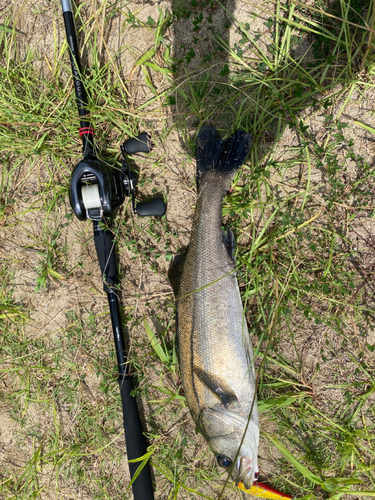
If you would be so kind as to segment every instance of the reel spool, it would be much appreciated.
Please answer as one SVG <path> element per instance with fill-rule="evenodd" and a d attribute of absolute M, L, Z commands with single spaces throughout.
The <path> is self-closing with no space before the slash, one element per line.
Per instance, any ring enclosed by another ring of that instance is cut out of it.
<path fill-rule="evenodd" d="M 74 168 L 70 182 L 69 193 L 71 205 L 75 214 L 80 221 L 89 219 L 99 221 L 104 218 L 109 219 L 114 217 L 120 205 L 124 202 L 125 196 L 131 196 L 133 213 L 142 216 L 155 216 L 160 217 L 165 214 L 166 208 L 163 200 L 158 198 L 135 205 L 134 194 L 136 183 L 136 178 L 129 165 L 126 155 L 141 152 L 147 153 L 151 151 L 152 144 L 149 134 L 141 133 L 138 137 L 126 140 L 121 147 L 122 157 L 122 171 L 117 170 L 104 163 L 94 156 L 90 154 Z"/>
<path fill-rule="evenodd" d="M 82 200 L 86 210 L 101 209 L 101 201 L 99 191 L 99 186 L 96 182 L 95 184 L 87 184 L 81 187 Z"/>

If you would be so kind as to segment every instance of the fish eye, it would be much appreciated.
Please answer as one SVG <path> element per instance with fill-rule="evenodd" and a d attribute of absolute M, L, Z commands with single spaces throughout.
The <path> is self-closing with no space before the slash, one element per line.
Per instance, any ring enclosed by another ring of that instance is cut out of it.
<path fill-rule="evenodd" d="M 223 455 L 219 455 L 217 458 L 218 465 L 221 467 L 227 468 L 228 467 L 232 464 L 232 460 L 229 458 Z"/>

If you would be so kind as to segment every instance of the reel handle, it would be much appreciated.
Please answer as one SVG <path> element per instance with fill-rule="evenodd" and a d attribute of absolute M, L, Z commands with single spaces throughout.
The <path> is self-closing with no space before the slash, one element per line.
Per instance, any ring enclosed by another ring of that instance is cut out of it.
<path fill-rule="evenodd" d="M 142 217 L 149 216 L 162 217 L 166 212 L 166 206 L 164 202 L 161 198 L 156 198 L 152 200 L 147 202 L 138 203 L 135 208 L 137 215 Z"/>
<path fill-rule="evenodd" d="M 141 152 L 145 153 L 149 153 L 151 151 L 152 147 L 151 137 L 145 131 L 134 138 L 128 139 L 124 142 L 123 146 L 127 154 L 133 154 Z"/>
<path fill-rule="evenodd" d="M 162 217 L 166 212 L 166 206 L 164 202 L 160 197 L 146 202 L 139 203 L 135 206 L 134 195 L 134 190 L 136 182 L 136 179 L 130 168 L 126 155 L 140 152 L 149 153 L 152 147 L 151 136 L 144 131 L 135 138 L 127 139 L 121 147 L 122 155 L 123 155 L 122 162 L 124 181 L 126 195 L 131 196 L 132 200 L 133 213 L 134 213 L 142 217 L 149 216 Z"/>

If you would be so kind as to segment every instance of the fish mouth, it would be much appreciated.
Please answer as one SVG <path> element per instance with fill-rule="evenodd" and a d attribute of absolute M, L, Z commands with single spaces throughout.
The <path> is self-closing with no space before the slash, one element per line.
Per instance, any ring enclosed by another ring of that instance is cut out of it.
<path fill-rule="evenodd" d="M 252 460 L 247 457 L 239 457 L 237 460 L 237 468 L 238 472 L 237 476 L 235 480 L 236 484 L 242 482 L 246 489 L 250 489 L 253 483 L 254 477 L 253 479 Z"/>

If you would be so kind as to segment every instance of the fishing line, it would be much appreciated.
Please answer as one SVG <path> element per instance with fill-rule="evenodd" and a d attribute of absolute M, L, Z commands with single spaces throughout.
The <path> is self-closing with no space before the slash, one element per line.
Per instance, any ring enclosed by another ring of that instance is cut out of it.
<path fill-rule="evenodd" d="M 250 423 L 252 413 L 256 399 L 256 396 L 259 384 L 260 376 L 266 360 L 266 358 L 275 330 L 279 312 L 278 313 L 278 308 L 281 299 L 284 294 L 283 293 L 279 299 L 278 295 L 278 291 L 277 278 L 275 281 L 275 289 L 277 300 L 275 309 L 272 314 L 270 333 L 267 343 L 264 355 L 260 364 L 256 380 L 255 387 L 254 395 L 247 423 L 239 446 L 235 457 L 229 469 L 228 470 L 228 474 L 222 489 L 217 500 L 221 500 L 226 488 L 230 478 L 238 457 L 245 437 Z"/>
<path fill-rule="evenodd" d="M 284 295 L 285 291 L 283 291 L 279 298 L 278 289 L 278 281 L 276 275 L 275 284 L 276 305 L 272 315 L 270 332 L 263 358 L 259 367 L 258 374 L 256 379 L 255 390 L 255 395 L 258 389 L 260 377 L 264 366 L 268 351 L 275 332 L 276 325 L 279 313 L 279 306 Z M 250 422 L 251 416 L 255 401 L 254 397 L 248 420 L 245 431 L 242 438 L 241 442 L 234 460 L 232 465 L 229 470 L 228 476 L 219 495 L 218 500 L 221 500 L 222 496 L 227 485 L 229 480 L 230 475 L 233 469 L 235 462 L 236 461 L 245 436 Z M 296 258 L 294 258 L 292 263 L 289 268 L 288 273 L 289 273 L 293 265 Z M 291 278 L 288 278 L 286 285 L 287 285 Z M 284 290 L 287 288 L 284 286 Z"/>
<path fill-rule="evenodd" d="M 82 198 L 84 205 L 86 209 L 92 209 L 101 207 L 101 201 L 99 191 L 99 185 L 97 184 L 88 184 L 90 185 L 86 185 L 82 186 L 81 190 Z"/>

